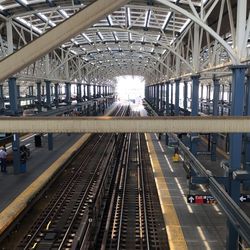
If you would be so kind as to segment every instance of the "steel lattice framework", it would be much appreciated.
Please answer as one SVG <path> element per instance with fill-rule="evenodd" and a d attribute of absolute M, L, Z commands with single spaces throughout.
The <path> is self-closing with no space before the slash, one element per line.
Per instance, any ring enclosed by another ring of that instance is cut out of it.
<path fill-rule="evenodd" d="M 245 0 L 200 0 L 137 0 L 129 2 L 120 8 L 108 14 L 90 27 L 84 30 L 31 64 L 16 74 L 20 81 L 27 82 L 34 82 L 38 79 L 49 79 L 55 82 L 75 82 L 101 84 L 114 84 L 115 76 L 126 75 L 139 75 L 144 77 L 147 84 L 157 83 L 181 77 L 185 79 L 194 74 L 200 73 L 204 82 L 213 75 L 228 76 L 228 65 L 247 64 L 250 59 L 250 2 Z M 0 5 L 0 58 L 4 59 L 8 55 L 22 48 L 33 40 L 67 20 L 71 18 L 72 15 L 98 1 L 63 0 L 1 0 Z"/>

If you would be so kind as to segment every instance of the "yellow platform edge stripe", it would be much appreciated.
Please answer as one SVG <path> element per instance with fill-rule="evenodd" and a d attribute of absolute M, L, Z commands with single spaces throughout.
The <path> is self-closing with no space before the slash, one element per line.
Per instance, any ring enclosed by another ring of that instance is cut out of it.
<path fill-rule="evenodd" d="M 180 223 L 173 204 L 169 190 L 160 166 L 159 161 L 157 157 L 151 137 L 150 133 L 145 133 L 145 137 L 147 142 L 148 151 L 150 155 L 150 159 L 155 178 L 155 182 L 157 187 L 157 191 L 159 196 L 161 207 L 165 223 L 167 235 L 168 236 L 169 244 L 171 250 L 184 250 L 188 249 L 184 236 Z"/>
<path fill-rule="evenodd" d="M 65 152 L 46 170 L 35 180 L 19 195 L 0 213 L 0 234 L 2 234 L 8 227 L 21 213 L 27 206 L 30 200 L 48 183 L 50 179 L 58 170 L 72 155 L 90 136 L 91 134 L 88 133 L 83 135 L 78 141 Z"/>

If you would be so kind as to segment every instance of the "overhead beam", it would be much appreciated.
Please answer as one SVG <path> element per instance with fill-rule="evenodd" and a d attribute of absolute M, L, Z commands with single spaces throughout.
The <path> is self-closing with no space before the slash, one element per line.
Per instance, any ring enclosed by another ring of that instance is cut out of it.
<path fill-rule="evenodd" d="M 129 117 L 70 117 L 24 117 L 20 118 L 16 117 L 0 117 L 0 131 L 3 133 L 7 132 L 16 133 L 24 133 L 28 132 L 41 133 L 53 132 L 54 133 L 66 133 L 71 132 L 84 133 L 88 132 L 95 133 L 110 133 L 114 132 L 118 133 L 129 132 L 183 132 L 214 133 L 223 132 L 230 133 L 234 132 L 249 133 L 250 131 L 250 117 L 189 117 L 183 116 L 185 117 L 135 117 L 137 118 Z"/>
<path fill-rule="evenodd" d="M 14 53 L 0 61 L 0 81 L 4 80 L 21 70 L 60 45 L 65 42 L 69 40 L 80 33 L 85 29 L 86 29 L 102 18 L 102 17 L 111 13 L 122 6 L 128 2 L 128 0 L 98 0 L 91 4 L 55 27 L 42 35 L 38 38 L 34 40 L 30 43 Z"/>

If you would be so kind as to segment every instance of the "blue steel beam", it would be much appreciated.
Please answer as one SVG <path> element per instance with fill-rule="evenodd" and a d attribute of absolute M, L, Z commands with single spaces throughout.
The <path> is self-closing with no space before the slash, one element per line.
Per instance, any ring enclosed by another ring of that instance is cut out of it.
<path fill-rule="evenodd" d="M 18 174 L 21 172 L 20 165 L 20 143 L 19 134 L 15 133 L 14 133 L 12 137 L 12 144 L 13 158 L 13 162 L 14 174 Z M 8 82 L 9 88 L 9 94 L 10 102 L 11 112 L 13 116 L 17 116 L 18 114 L 17 95 L 17 91 L 16 78 L 12 77 L 13 78 L 9 78 Z"/>
<path fill-rule="evenodd" d="M 192 83 L 192 95 L 191 112 L 191 116 L 198 116 L 199 97 L 199 81 L 200 75 L 193 75 L 192 77 L 191 75 Z M 190 150 L 192 153 L 192 154 L 196 156 L 197 154 L 197 146 L 198 134 L 194 133 L 192 133 L 190 139 Z"/>
<path fill-rule="evenodd" d="M 71 103 L 71 84 L 68 82 L 65 83 L 65 87 L 66 101 L 67 103 Z"/>
<path fill-rule="evenodd" d="M 219 78 L 218 80 L 215 76 L 213 79 L 214 86 L 213 97 L 213 114 L 214 116 L 218 116 L 218 112 L 219 94 L 220 89 Z M 211 157 L 211 160 L 214 161 L 216 161 L 216 147 L 218 134 L 214 133 L 213 132 L 212 136 Z"/>
<path fill-rule="evenodd" d="M 184 81 L 183 97 L 184 98 L 183 101 L 183 105 L 185 115 L 187 112 L 187 101 L 188 95 L 187 97 L 188 86 L 188 82 L 186 81 Z"/>
<path fill-rule="evenodd" d="M 179 78 L 180 79 L 176 79 L 175 82 L 175 87 L 176 85 L 175 90 L 175 115 L 178 116 L 179 114 L 179 109 L 180 111 L 179 106 L 179 94 L 180 96 L 179 89 L 181 79 Z"/>
<path fill-rule="evenodd" d="M 246 67 L 242 65 L 237 66 L 233 66 L 232 68 L 232 95 L 231 116 L 243 116 L 243 110 L 244 104 L 243 106 L 244 94 L 244 87 L 245 73 Z M 230 136 L 230 150 L 229 148 L 230 156 L 230 166 L 229 171 L 232 172 L 236 170 L 240 169 L 241 163 L 242 141 L 242 133 L 231 133 Z M 228 231 L 227 248 L 230 250 L 237 249 L 238 245 L 238 233 L 235 227 L 231 221 L 228 221 Z M 240 182 L 236 180 L 231 179 L 229 183 L 229 194 L 237 205 L 239 203 L 240 191 Z"/>
<path fill-rule="evenodd" d="M 170 101 L 171 105 L 170 103 L 171 106 L 170 111 L 171 111 L 171 115 L 173 115 L 173 101 L 174 97 L 173 94 L 174 96 L 173 87 L 173 83 L 170 83 L 170 89 L 171 87 L 170 91 L 171 95 L 170 96 Z"/>
<path fill-rule="evenodd" d="M 168 80 L 166 83 L 166 114 L 169 115 L 169 89 L 170 83 Z"/>
<path fill-rule="evenodd" d="M 37 95 L 38 107 L 38 111 L 41 112 L 41 82 L 38 82 L 36 83 L 37 87 Z"/>
<path fill-rule="evenodd" d="M 250 133 L 246 133 L 244 139 L 244 151 L 245 153 L 243 163 L 244 169 L 250 172 Z M 248 69 L 248 72 L 246 84 L 246 116 L 250 116 L 250 69 Z M 245 190 L 250 190 L 250 179 L 249 181 L 245 181 L 243 186 Z"/>
<path fill-rule="evenodd" d="M 45 80 L 46 88 L 46 103 L 49 108 L 50 108 L 51 104 L 51 81 L 47 80 Z"/>
<path fill-rule="evenodd" d="M 57 107 L 59 103 L 59 90 L 58 92 L 59 88 L 59 84 L 57 82 L 55 85 L 55 103 Z"/>

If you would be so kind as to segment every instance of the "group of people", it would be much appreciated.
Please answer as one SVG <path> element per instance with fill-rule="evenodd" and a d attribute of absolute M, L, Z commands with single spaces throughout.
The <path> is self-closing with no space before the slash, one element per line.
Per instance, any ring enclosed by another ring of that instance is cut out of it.
<path fill-rule="evenodd" d="M 7 173 L 5 172 L 7 172 L 6 167 L 7 163 L 6 165 L 6 160 L 7 154 L 5 146 L 4 148 L 3 146 L 0 150 L 0 156 L 1 172 Z"/>

